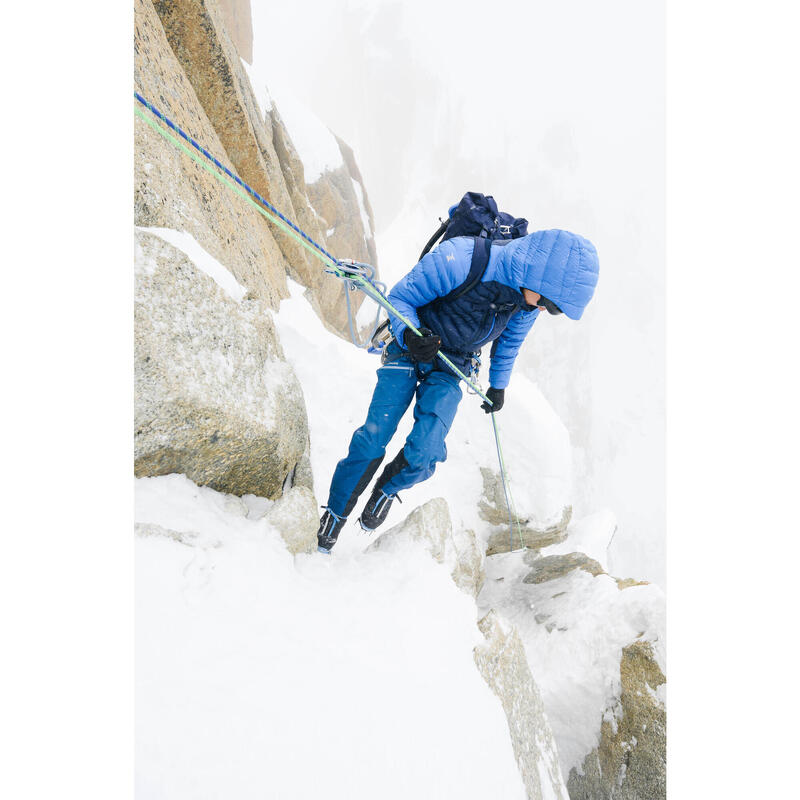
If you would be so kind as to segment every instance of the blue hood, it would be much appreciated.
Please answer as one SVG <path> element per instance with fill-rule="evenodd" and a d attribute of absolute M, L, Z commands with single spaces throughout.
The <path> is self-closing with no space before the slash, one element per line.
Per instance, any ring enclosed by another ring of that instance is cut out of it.
<path fill-rule="evenodd" d="M 571 319 L 578 320 L 591 299 L 598 280 L 599 264 L 596 249 L 590 241 L 576 234 L 562 230 L 554 229 L 536 232 L 520 238 L 499 249 L 496 275 L 515 288 L 527 288 L 540 294 L 553 302 Z"/>

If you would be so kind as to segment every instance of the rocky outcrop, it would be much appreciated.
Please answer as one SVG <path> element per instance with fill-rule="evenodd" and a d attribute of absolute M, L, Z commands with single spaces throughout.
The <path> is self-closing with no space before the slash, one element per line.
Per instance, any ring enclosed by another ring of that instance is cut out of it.
<path fill-rule="evenodd" d="M 221 11 L 226 29 L 241 58 L 252 64 L 253 58 L 253 33 L 250 0 L 219 0 Z"/>
<path fill-rule="evenodd" d="M 309 197 L 312 190 L 305 184 L 305 170 L 277 107 L 273 105 L 266 115 L 266 124 L 271 128 L 272 142 L 284 179 L 297 224 L 304 230 L 311 232 L 313 237 L 330 251 L 338 256 L 366 260 L 366 254 L 360 244 L 365 239 L 355 197 L 351 189 L 350 206 L 342 208 L 342 212 L 358 230 L 355 236 L 333 238 L 327 235 L 331 227 L 321 210 L 311 204 Z M 321 320 L 335 332 L 342 333 L 347 326 L 343 284 L 340 280 L 324 273 L 316 259 L 306 257 L 288 263 L 287 272 L 295 280 L 308 289 L 307 295 Z M 332 173 L 326 173 L 316 181 L 317 194 L 326 195 L 324 188 L 330 184 Z M 363 296 L 359 293 L 350 298 L 356 310 L 363 301 Z M 377 264 L 377 258 L 369 263 Z"/>
<path fill-rule="evenodd" d="M 572 769 L 568 781 L 570 800 L 655 800 L 666 797 L 666 708 L 657 690 L 667 681 L 656 660 L 651 646 L 648 642 L 638 641 L 624 648 L 620 665 L 621 689 L 618 708 L 611 709 L 602 724 L 600 745 L 584 759 L 582 770 Z"/>
<path fill-rule="evenodd" d="M 528 800 L 567 800 L 567 791 L 561 774 L 556 744 L 546 716 L 540 693 L 531 673 L 519 634 L 513 626 L 503 626 L 494 612 L 489 612 L 477 625 L 487 641 L 474 649 L 475 662 L 487 683 L 500 700 L 507 718 L 514 753 L 526 790 Z"/>
<path fill-rule="evenodd" d="M 483 559 L 475 534 L 471 531 L 454 532 L 447 504 L 443 498 L 434 498 L 410 513 L 403 522 L 382 534 L 369 546 L 368 550 L 390 550 L 409 542 L 420 542 L 434 559 L 449 566 L 453 580 L 462 589 L 476 598 L 484 582 Z"/>
<path fill-rule="evenodd" d="M 523 579 L 523 583 L 538 584 L 554 580 L 564 576 L 576 569 L 581 569 L 593 576 L 606 573 L 601 564 L 583 553 L 578 552 L 561 555 L 555 555 L 538 558 L 530 558 L 532 552 L 525 552 L 524 557 L 525 563 L 530 563 L 533 568 Z"/>
<path fill-rule="evenodd" d="M 153 4 L 159 16 L 169 43 L 240 178 L 289 217 L 295 217 L 278 158 L 272 144 L 272 137 L 263 120 L 246 72 L 224 27 L 217 0 L 155 0 Z M 273 229 L 273 233 L 288 264 L 305 263 L 310 257 L 299 243 L 278 229 Z M 313 228 L 307 232 L 314 238 L 320 237 L 321 230 Z"/>
<path fill-rule="evenodd" d="M 135 117 L 134 203 L 137 232 L 135 472 L 138 476 L 183 472 L 199 484 L 236 494 L 253 493 L 276 499 L 284 484 L 312 488 L 305 407 L 299 386 L 283 355 L 267 308 L 276 310 L 287 295 L 286 274 L 308 288 L 308 298 L 329 329 L 340 335 L 348 335 L 342 282 L 325 273 L 320 262 L 192 160 L 160 136 L 145 120 Z M 310 204 L 302 165 L 275 105 L 266 112 L 260 107 L 240 56 L 252 62 L 252 28 L 248 0 L 135 0 L 135 87 L 226 166 L 328 248 L 326 221 Z M 326 212 L 349 219 L 349 233 L 343 223 L 337 244 L 352 244 L 344 252 L 368 260 L 372 219 L 364 221 L 363 206 L 349 174 L 358 168 L 353 164 L 319 177 L 318 186 L 329 185 L 337 201 L 327 203 Z M 185 253 L 152 239 L 151 228 L 185 232 L 241 289 L 245 299 L 233 301 Z"/>
<path fill-rule="evenodd" d="M 509 529 L 509 515 L 503 498 L 501 507 L 497 505 L 498 498 L 494 496 L 491 505 L 483 496 L 479 502 L 480 515 L 497 527 L 489 535 L 486 546 L 486 555 L 490 556 L 514 550 L 528 549 L 538 551 L 545 547 L 562 542 L 566 539 L 568 526 L 571 518 L 572 510 L 569 506 L 563 509 L 562 517 L 556 524 L 539 527 L 532 525 L 530 519 L 513 519 L 513 536 Z M 483 473 L 492 473 L 489 469 L 481 468 Z"/>
<path fill-rule="evenodd" d="M 508 624 L 518 628 L 559 748 L 562 769 L 572 800 L 607 798 L 654 800 L 665 797 L 665 680 L 661 665 L 664 661 L 664 597 L 658 586 L 613 578 L 599 559 L 609 526 L 599 517 L 592 524 L 576 523 L 576 544 L 599 556 L 595 558 L 580 550 L 543 556 L 533 550 L 501 554 L 486 559 L 487 580 L 477 602 L 482 610 L 493 610 Z M 558 549 L 566 549 L 572 540 L 570 535 Z"/>
<path fill-rule="evenodd" d="M 378 263 L 373 235 L 374 221 L 361 174 L 356 165 L 352 149 L 338 137 L 336 137 L 344 162 L 341 167 L 327 172 L 314 183 L 308 186 L 308 193 L 311 204 L 324 222 L 326 230 L 330 231 L 328 241 L 332 250 L 353 259 L 373 264 Z M 353 208 L 360 210 L 358 216 L 352 213 Z"/>
<path fill-rule="evenodd" d="M 537 526 L 529 519 L 521 517 L 510 517 L 513 524 L 513 541 L 509 531 L 509 514 L 500 473 L 485 467 L 480 467 L 483 481 L 483 493 L 478 503 L 480 516 L 488 522 L 498 527 L 489 536 L 485 553 L 490 556 L 516 549 L 528 548 L 537 550 L 550 545 L 564 541 L 572 513 L 572 508 L 568 506 L 562 510 L 561 519 L 553 525 Z"/>
<path fill-rule="evenodd" d="M 256 99 L 252 85 L 224 23 L 225 17 L 216 0 L 155 0 L 154 4 L 169 42 L 234 167 L 235 172 L 257 192 L 291 219 L 325 248 L 340 256 L 366 260 L 370 257 L 364 238 L 373 236 L 362 221 L 361 207 L 348 170 L 344 167 L 325 174 L 312 186 L 306 188 L 302 166 L 275 106 L 265 116 Z M 332 329 L 344 334 L 346 319 L 342 281 L 324 273 L 321 263 L 296 240 L 278 228 L 273 228 L 272 233 L 284 257 L 284 270 L 308 289 L 317 312 Z M 328 240 L 326 233 L 332 226 L 342 231 Z M 356 307 L 362 302 L 362 297 L 354 298 Z"/>
<path fill-rule="evenodd" d="M 134 222 L 139 226 L 169 228 L 190 233 L 203 248 L 228 269 L 252 294 L 277 310 L 281 298 L 288 297 L 283 256 L 265 220 L 248 203 L 232 201 L 227 189 L 180 151 L 167 142 L 137 116 L 134 122 L 135 147 L 134 170 Z M 135 0 L 135 46 L 134 80 L 136 89 L 184 129 L 190 132 L 218 159 L 230 169 L 235 169 L 184 71 L 168 42 L 151 0 Z"/>
<path fill-rule="evenodd" d="M 319 519 L 316 500 L 311 490 L 305 487 L 293 486 L 280 499 L 269 508 L 265 516 L 267 522 L 279 532 L 288 550 L 293 554 L 304 552 L 310 552 L 316 548 Z"/>
<path fill-rule="evenodd" d="M 541 696 L 530 670 L 522 641 L 516 629 L 501 622 L 492 611 L 477 624 L 486 641 L 474 649 L 475 663 L 489 686 L 499 699 L 506 715 L 513 749 L 529 800 L 567 800 L 567 791 L 562 778 L 556 744 L 546 716 Z M 415 543 L 424 547 L 437 562 L 448 564 L 454 583 L 476 598 L 485 580 L 482 551 L 473 531 L 454 532 L 447 504 L 442 498 L 436 498 L 413 510 L 404 521 L 383 534 L 368 547 L 368 551 L 390 551 Z"/>
<path fill-rule="evenodd" d="M 270 315 L 256 298 L 236 300 L 186 254 L 153 233 L 139 229 L 136 234 L 135 261 L 135 475 L 152 476 L 177 472 L 219 491 L 239 495 L 250 493 L 273 499 L 281 496 L 287 476 L 296 474 L 309 448 L 308 427 L 302 391 L 291 366 L 286 362 Z"/>

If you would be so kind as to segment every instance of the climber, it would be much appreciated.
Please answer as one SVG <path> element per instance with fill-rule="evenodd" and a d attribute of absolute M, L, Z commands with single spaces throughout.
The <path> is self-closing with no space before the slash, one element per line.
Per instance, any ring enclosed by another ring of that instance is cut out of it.
<path fill-rule="evenodd" d="M 318 533 L 318 551 L 329 554 L 359 497 L 383 461 L 386 447 L 415 395 L 414 425 L 401 450 L 383 469 L 357 522 L 370 533 L 384 522 L 398 493 L 432 476 L 437 463 L 446 461 L 445 438 L 451 426 L 462 394 L 459 377 L 436 355 L 441 351 L 464 373 L 469 373 L 482 347 L 491 341 L 488 399 L 481 407 L 487 413 L 500 412 L 517 352 L 542 308 L 578 321 L 593 295 L 598 277 L 598 261 L 595 248 L 587 239 L 563 230 L 543 230 L 511 240 L 493 241 L 461 235 L 447 240 L 425 255 L 390 291 L 388 299 L 423 335 L 414 334 L 398 317 L 388 314 L 393 338 L 383 351 L 376 387 L 363 425 L 353 433 L 347 456 L 337 463 Z M 473 249 L 485 246 L 489 254 L 482 276 L 471 281 L 472 289 L 462 292 L 472 274 Z"/>

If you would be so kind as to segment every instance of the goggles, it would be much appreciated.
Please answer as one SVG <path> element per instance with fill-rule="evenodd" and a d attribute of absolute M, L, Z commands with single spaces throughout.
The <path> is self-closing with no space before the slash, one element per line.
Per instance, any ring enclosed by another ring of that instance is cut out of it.
<path fill-rule="evenodd" d="M 536 305 L 536 306 L 540 308 L 544 308 L 549 314 L 555 315 L 563 313 L 561 309 L 554 303 L 548 299 L 543 296 L 542 295 Z"/>

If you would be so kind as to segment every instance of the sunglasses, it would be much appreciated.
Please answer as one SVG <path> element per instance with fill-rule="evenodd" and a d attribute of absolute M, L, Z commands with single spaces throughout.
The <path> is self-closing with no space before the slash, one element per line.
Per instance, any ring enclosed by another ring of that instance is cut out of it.
<path fill-rule="evenodd" d="M 549 314 L 555 315 L 563 313 L 561 309 L 554 303 L 548 299 L 543 296 L 542 295 L 536 305 L 536 306 L 540 308 L 544 308 Z"/>

